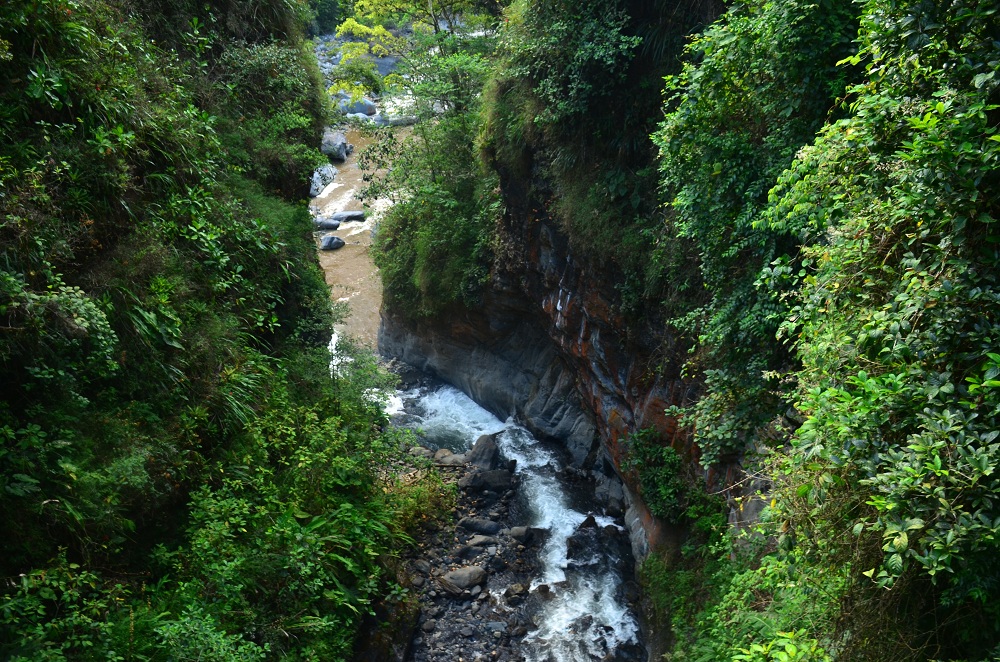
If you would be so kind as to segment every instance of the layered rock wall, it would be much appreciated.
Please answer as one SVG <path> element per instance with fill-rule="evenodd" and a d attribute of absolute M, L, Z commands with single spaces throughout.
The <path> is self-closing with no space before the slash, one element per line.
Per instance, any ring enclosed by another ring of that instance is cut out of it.
<path fill-rule="evenodd" d="M 692 385 L 681 379 L 679 365 L 658 363 L 657 356 L 670 355 L 669 339 L 650 321 L 629 324 L 616 312 L 614 279 L 593 266 L 588 267 L 574 259 L 566 239 L 551 221 L 511 208 L 503 231 L 504 255 L 479 306 L 472 309 L 456 308 L 432 319 L 408 320 L 383 309 L 379 351 L 427 371 L 455 385 L 499 417 L 513 416 L 537 435 L 563 442 L 575 466 L 600 469 L 607 466 L 624 479 L 624 506 L 636 556 L 641 559 L 652 545 L 670 544 L 677 536 L 652 516 L 638 498 L 633 476 L 621 469 L 626 450 L 623 442 L 631 431 L 652 426 L 690 457 L 694 452 L 665 409 L 691 395 Z"/>

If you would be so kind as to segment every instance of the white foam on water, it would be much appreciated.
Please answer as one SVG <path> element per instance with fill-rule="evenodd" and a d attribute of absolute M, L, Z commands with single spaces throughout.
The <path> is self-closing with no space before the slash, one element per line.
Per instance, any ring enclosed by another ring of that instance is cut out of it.
<path fill-rule="evenodd" d="M 638 626 L 632 615 L 616 598 L 616 588 L 620 579 L 613 573 L 608 572 L 595 576 L 576 575 L 565 588 L 552 588 L 556 596 L 546 603 L 536 619 L 538 629 L 531 632 L 525 638 L 526 659 L 530 662 L 573 662 L 608 659 L 622 644 L 637 642 Z"/>
<path fill-rule="evenodd" d="M 481 435 L 498 433 L 506 427 L 505 423 L 477 404 L 462 392 L 452 386 L 445 386 L 433 391 L 425 392 L 419 389 L 403 393 L 402 401 L 416 402 L 414 417 L 417 424 L 410 423 L 407 427 L 419 427 L 428 437 L 454 440 L 451 450 L 458 451 L 468 450 Z"/>
<path fill-rule="evenodd" d="M 567 541 L 588 516 L 571 506 L 569 497 L 556 475 L 561 467 L 556 455 L 538 443 L 529 432 L 512 421 L 502 422 L 454 387 L 443 387 L 431 392 L 414 390 L 401 395 L 400 399 L 426 432 L 439 428 L 462 436 L 468 449 L 480 435 L 502 432 L 496 440 L 505 456 L 516 461 L 516 471 L 521 479 L 521 489 L 531 509 L 531 526 L 547 529 L 550 534 L 540 554 L 540 575 L 531 582 L 532 591 L 542 584 L 549 585 L 551 599 L 545 601 L 536 619 L 537 629 L 525 636 L 523 653 L 526 662 L 576 662 L 611 659 L 622 644 L 638 642 L 638 624 L 629 610 L 617 597 L 621 576 L 595 552 L 593 558 L 577 559 L 570 570 Z M 595 516 L 598 526 L 619 526 L 611 517 Z"/>
<path fill-rule="evenodd" d="M 332 377 L 339 377 L 343 375 L 343 367 L 353 361 L 353 358 L 340 352 L 337 347 L 339 340 L 339 335 L 335 330 L 328 345 L 328 350 L 330 354 L 330 360 L 329 369 Z"/>
<path fill-rule="evenodd" d="M 404 411 L 404 403 L 402 398 L 396 393 L 390 393 L 384 411 L 386 415 L 391 416 L 398 414 Z"/>
<path fill-rule="evenodd" d="M 598 556 L 573 562 L 575 567 L 588 566 L 587 572 L 569 572 L 568 540 L 588 516 L 572 508 L 566 493 L 555 474 L 560 468 L 557 458 L 541 445 L 525 430 L 508 422 L 508 430 L 497 439 L 506 457 L 517 460 L 517 471 L 522 477 L 521 487 L 533 513 L 532 526 L 549 529 L 550 535 L 540 554 L 541 575 L 530 583 L 533 590 L 546 583 L 554 597 L 544 603 L 536 621 L 538 628 L 525 637 L 525 655 L 527 662 L 576 662 L 605 659 L 622 645 L 638 641 L 638 624 L 628 609 L 616 596 L 621 579 L 613 569 L 599 567 L 603 560 Z M 619 526 L 611 517 L 595 516 L 598 526 Z"/>

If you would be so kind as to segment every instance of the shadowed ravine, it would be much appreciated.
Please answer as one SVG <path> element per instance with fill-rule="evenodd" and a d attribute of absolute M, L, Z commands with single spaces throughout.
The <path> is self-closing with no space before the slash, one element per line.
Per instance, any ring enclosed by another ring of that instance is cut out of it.
<path fill-rule="evenodd" d="M 527 430 L 511 421 L 502 422 L 452 386 L 430 386 L 403 392 L 396 408 L 395 423 L 418 430 L 425 446 L 465 453 L 482 434 L 492 435 L 506 461 L 514 460 L 517 495 L 509 513 L 509 525 L 497 534 L 500 547 L 515 527 L 528 527 L 544 538 L 528 576 L 517 576 L 501 564 L 490 565 L 486 602 L 476 611 L 494 624 L 500 621 L 513 636 L 496 640 L 509 650 L 496 654 L 503 659 L 524 659 L 533 662 L 570 662 L 590 660 L 638 660 L 646 658 L 639 641 L 639 625 L 629 604 L 635 597 L 634 585 L 630 580 L 633 563 L 622 521 L 593 511 L 593 485 L 574 483 L 559 457 L 559 450 L 535 439 Z M 452 630 L 468 625 L 469 619 L 460 600 L 426 588 L 421 596 L 424 612 L 437 615 L 432 631 L 422 630 L 414 642 L 411 660 L 450 660 L 455 653 L 465 653 L 469 659 L 497 650 L 493 641 L 482 647 L 477 628 L 465 628 L 466 649 L 456 649 Z M 523 582 L 527 595 L 522 600 L 511 600 L 511 582 Z M 447 620 L 450 613 L 462 620 L 452 626 Z M 492 573 L 494 566 L 505 571 Z M 529 625 L 518 630 L 521 621 Z"/>

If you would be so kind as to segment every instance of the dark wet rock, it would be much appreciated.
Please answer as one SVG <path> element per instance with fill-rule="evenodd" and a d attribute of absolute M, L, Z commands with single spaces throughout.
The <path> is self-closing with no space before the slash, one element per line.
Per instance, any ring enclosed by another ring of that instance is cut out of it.
<path fill-rule="evenodd" d="M 513 606 L 523 602 L 528 592 L 528 587 L 523 584 L 515 583 L 507 588 L 504 593 L 504 597 L 508 604 Z"/>
<path fill-rule="evenodd" d="M 316 218 L 314 222 L 316 230 L 335 230 L 339 229 L 341 222 L 328 218 Z"/>
<path fill-rule="evenodd" d="M 349 210 L 334 213 L 329 217 L 333 220 L 344 222 L 360 222 L 365 220 L 365 212 L 361 210 Z"/>
<path fill-rule="evenodd" d="M 500 451 L 492 435 L 481 435 L 467 454 L 467 462 L 484 470 L 490 470 L 502 468 L 505 463 L 500 453 Z"/>
<path fill-rule="evenodd" d="M 420 627 L 425 632 L 430 632 L 434 630 L 437 625 L 437 621 L 432 618 L 425 621 Z"/>
<path fill-rule="evenodd" d="M 540 544 L 548 537 L 549 531 L 543 528 L 519 526 L 513 527 L 509 530 L 509 535 L 523 545 L 528 546 Z"/>
<path fill-rule="evenodd" d="M 487 535 L 493 535 L 497 533 L 501 530 L 501 525 L 494 521 L 482 518 L 470 517 L 466 517 L 458 522 L 458 526 L 470 531 Z"/>
<path fill-rule="evenodd" d="M 469 545 L 465 545 L 458 549 L 455 555 L 464 560 L 470 560 L 475 558 L 482 554 L 483 550 L 480 548 Z"/>
<path fill-rule="evenodd" d="M 327 235 L 321 238 L 320 249 L 323 250 L 335 250 L 341 248 L 346 245 L 346 242 L 341 238 L 334 235 Z"/>
<path fill-rule="evenodd" d="M 472 491 L 483 491 L 504 492 L 510 488 L 513 478 L 513 474 L 505 469 L 497 469 L 499 470 L 479 471 L 475 472 L 464 477 L 458 483 L 460 488 Z"/>
<path fill-rule="evenodd" d="M 417 559 L 413 561 L 413 567 L 420 572 L 428 576 L 431 572 L 431 564 L 427 560 L 423 559 Z"/>

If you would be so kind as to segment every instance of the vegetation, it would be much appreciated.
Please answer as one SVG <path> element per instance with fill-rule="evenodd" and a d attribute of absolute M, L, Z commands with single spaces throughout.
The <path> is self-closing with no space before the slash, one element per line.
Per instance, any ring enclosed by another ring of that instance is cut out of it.
<path fill-rule="evenodd" d="M 0 7 L 0 319 L 0 510 L 6 598 L 0 616 L 0 650 L 6 659 L 344 659 L 362 619 L 391 588 L 389 556 L 421 526 L 430 505 L 447 509 L 455 497 L 432 475 L 412 485 L 397 484 L 392 469 L 399 438 L 385 424 L 377 394 L 389 384 L 370 356 L 358 354 L 331 375 L 325 343 L 333 318 L 311 251 L 303 193 L 329 103 L 302 36 L 308 24 L 348 39 L 338 87 L 408 97 L 420 122 L 406 133 L 378 130 L 362 159 L 370 171 L 366 197 L 396 201 L 379 228 L 375 252 L 389 306 L 410 317 L 442 315 L 479 302 L 491 276 L 518 276 L 518 222 L 552 221 L 581 265 L 613 281 L 625 335 L 660 328 L 681 363 L 698 396 L 669 412 L 691 431 L 702 469 L 739 462 L 763 495 L 726 485 L 730 512 L 764 506 L 753 526 L 731 527 L 718 496 L 707 494 L 694 466 L 651 430 L 633 430 L 625 466 L 654 514 L 688 531 L 676 556 L 650 556 L 641 572 L 656 618 L 672 632 L 670 660 L 1000 660 L 998 457 L 1000 400 L 998 192 L 1000 188 L 1000 5 L 994 0 L 940 2 L 749 0 L 723 8 L 710 0 L 481 2 L 362 1 L 125 3 L 119 0 L 17 0 Z M 401 57 L 398 74 L 382 80 L 366 58 L 371 54 Z"/>
<path fill-rule="evenodd" d="M 392 586 L 387 559 L 410 535 L 419 505 L 442 498 L 434 479 L 399 486 L 390 468 L 401 441 L 386 425 L 379 400 L 391 381 L 361 352 L 331 377 L 326 346 L 335 316 L 316 262 L 309 215 L 303 202 L 309 173 L 323 159 L 317 149 L 329 99 L 302 34 L 311 16 L 305 3 L 208 2 L 140 3 L 111 0 L 15 0 L 0 7 L 0 349 L 0 505 L 3 599 L 0 615 L 0 657 L 9 660 L 171 660 L 344 659 L 350 656 L 358 625 Z"/>
<path fill-rule="evenodd" d="M 759 124 L 770 129 L 750 154 L 729 151 L 734 143 L 728 135 L 677 133 L 690 115 L 727 107 L 714 96 L 730 88 L 717 63 L 740 57 L 738 80 L 775 60 L 741 52 L 740 39 L 722 38 L 688 69 L 677 111 L 667 116 L 657 137 L 663 156 L 661 168 L 679 233 L 703 245 L 702 279 L 713 298 L 698 314 L 701 327 L 697 364 L 706 369 L 706 395 L 687 412 L 707 464 L 727 451 L 771 448 L 761 467 L 776 483 L 758 534 L 775 543 L 741 560 L 701 563 L 699 585 L 715 587 L 693 619 L 679 629 L 674 659 L 889 659 L 995 659 L 1000 623 L 995 607 L 997 510 L 994 465 L 998 459 L 996 401 L 986 382 L 996 377 L 994 354 L 996 331 L 996 93 L 992 83 L 997 60 L 995 2 L 908 6 L 872 0 L 862 7 L 857 53 L 832 66 L 844 52 L 804 52 L 803 63 L 825 67 L 804 77 L 785 56 L 780 70 L 794 72 L 790 81 L 819 87 L 803 97 L 769 88 L 782 77 L 770 73 L 756 89 L 784 108 Z M 737 7 L 693 45 L 748 21 L 793 30 L 809 22 L 808 7 L 786 2 Z M 812 112 L 813 124 L 797 127 L 800 99 L 832 99 L 864 68 L 814 139 L 807 138 L 824 108 Z M 777 136 L 785 158 L 759 173 L 761 186 L 738 179 Z M 678 169 L 679 165 L 699 164 L 715 183 L 697 191 L 698 178 Z M 738 194 L 737 216 L 721 215 L 716 201 L 728 191 Z M 764 43 L 829 48 L 831 43 L 771 38 Z M 739 106 L 741 120 L 760 107 L 745 100 Z M 790 419 L 783 415 L 789 401 L 798 412 Z M 819 12 L 825 24 L 836 14 L 828 9 Z M 846 34 L 826 25 L 823 34 Z"/>
<path fill-rule="evenodd" d="M 405 136 L 387 129 L 372 131 L 373 144 L 359 156 L 369 184 L 361 195 L 366 200 L 389 198 L 395 203 L 380 222 L 373 257 L 379 268 L 386 300 L 398 311 L 409 316 L 432 316 L 452 305 L 470 305 L 478 299 L 492 260 L 492 237 L 500 212 L 496 176 L 477 161 L 475 141 L 480 130 L 481 91 L 489 71 L 495 21 L 487 14 L 472 14 L 468 3 L 410 4 L 357 3 L 356 18 L 343 23 L 338 32 L 365 39 L 366 49 L 377 54 L 393 53 L 401 58 L 397 72 L 386 78 L 387 93 L 409 101 L 405 111 L 420 120 Z M 415 21 L 414 33 L 408 38 L 395 36 L 380 25 L 371 28 L 357 19 L 372 21 L 389 15 L 404 15 Z M 461 22 L 454 17 L 464 9 Z"/>
<path fill-rule="evenodd" d="M 997 611 L 998 456 L 997 247 L 997 2 L 988 0 L 943 3 L 750 1 L 733 4 L 721 17 L 712 3 L 512 3 L 506 10 L 493 69 L 486 84 L 478 146 L 483 160 L 498 176 L 507 212 L 496 225 L 442 224 L 441 213 L 409 214 L 384 240 L 383 267 L 396 305 L 430 315 L 460 300 L 461 283 L 479 279 L 484 261 L 459 262 L 478 241 L 493 247 L 493 272 L 517 276 L 519 264 L 506 258 L 520 221 L 555 220 L 579 260 L 617 284 L 617 305 L 630 327 L 657 322 L 687 348 L 685 374 L 701 387 L 697 398 L 670 411 L 691 429 L 703 468 L 737 461 L 768 490 L 757 528 L 725 534 L 717 504 L 703 500 L 678 455 L 651 432 L 634 431 L 629 463 L 653 512 L 692 531 L 679 560 L 651 559 L 646 575 L 651 596 L 674 631 L 673 660 L 992 659 L 1000 655 L 1000 615 Z M 437 272 L 464 274 L 422 289 L 419 250 L 394 248 L 433 227 L 440 242 Z M 443 134 L 425 134 L 427 155 L 450 140 Z M 752 497 L 732 490 L 732 507 Z M 467 228 L 449 242 L 445 228 Z M 410 168 L 433 173 L 435 161 Z M 696 33 L 683 48 L 677 34 Z"/>

